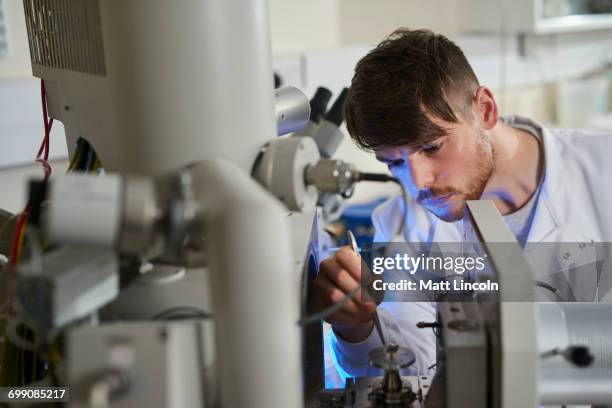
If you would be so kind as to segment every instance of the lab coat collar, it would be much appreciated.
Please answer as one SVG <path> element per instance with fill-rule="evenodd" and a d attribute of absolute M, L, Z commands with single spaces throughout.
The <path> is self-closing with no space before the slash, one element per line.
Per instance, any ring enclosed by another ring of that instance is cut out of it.
<path fill-rule="evenodd" d="M 567 180 L 563 174 L 564 169 L 560 165 L 563 161 L 556 145 L 555 137 L 550 130 L 538 123 L 527 118 L 513 116 L 508 121 L 510 125 L 525 126 L 536 128 L 542 136 L 542 142 L 544 149 L 544 164 L 545 168 L 540 192 L 537 201 L 532 225 L 527 238 L 527 242 L 574 242 L 580 239 L 561 221 L 558 215 L 566 213 L 563 208 L 557 207 L 567 204 L 568 192 L 563 180 Z M 434 242 L 453 242 L 467 239 L 465 227 L 462 222 L 447 223 L 438 219 L 424 210 L 424 217 L 419 217 L 422 222 L 427 223 L 435 229 Z M 423 240 L 424 236 L 418 237 L 406 237 L 407 240 Z M 418 231 L 429 230 L 421 226 L 421 228 L 408 228 L 409 231 L 417 230 Z M 433 239 L 429 236 L 429 240 Z"/>
<path fill-rule="evenodd" d="M 556 135 L 554 130 L 549 129 L 536 122 L 526 118 L 514 116 L 509 124 L 528 126 L 538 129 L 542 137 L 542 142 L 544 149 L 544 175 L 536 206 L 532 224 L 527 238 L 527 242 L 587 242 L 593 240 L 594 236 L 587 236 L 583 233 L 577 231 L 588 230 L 587 226 L 592 225 L 592 220 L 587 219 L 583 211 L 577 210 L 583 207 L 577 202 L 578 198 L 570 190 L 571 184 L 566 181 L 577 179 L 567 172 L 566 165 L 568 158 L 561 153 L 560 139 L 563 135 Z M 409 215 L 403 237 L 394 238 L 408 242 L 456 242 L 466 239 L 466 231 L 461 221 L 447 223 L 438 219 L 419 205 L 413 204 Z M 402 205 L 393 208 L 402 214 Z M 399 197 L 392 203 L 402 202 Z"/>
<path fill-rule="evenodd" d="M 541 131 L 544 153 L 544 164 L 545 170 L 532 224 L 527 240 L 529 242 L 575 242 L 589 240 L 575 231 L 572 224 L 579 225 L 586 224 L 575 224 L 582 221 L 575 219 L 580 217 L 581 211 L 571 211 L 571 208 L 580 208 L 574 203 L 574 199 L 565 180 L 571 179 L 564 174 L 565 170 L 563 166 L 564 160 L 559 150 L 557 138 L 549 129 L 536 122 L 526 118 L 516 117 L 514 123 L 530 125 Z"/>

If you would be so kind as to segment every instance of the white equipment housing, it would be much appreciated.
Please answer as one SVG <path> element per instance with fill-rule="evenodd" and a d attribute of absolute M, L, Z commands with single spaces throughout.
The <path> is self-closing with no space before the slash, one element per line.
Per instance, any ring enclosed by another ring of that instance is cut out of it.
<path fill-rule="evenodd" d="M 276 135 L 273 81 L 269 41 L 267 4 L 266 0 L 184 0 L 179 4 L 163 0 L 24 0 L 34 76 L 45 79 L 50 115 L 65 125 L 70 152 L 80 136 L 92 144 L 106 169 L 131 174 L 155 175 L 164 173 L 193 162 L 210 158 L 226 158 L 249 172 L 257 153 L 264 143 Z"/>
<path fill-rule="evenodd" d="M 249 176 L 258 153 L 264 144 L 277 136 L 277 131 L 266 0 L 185 0 L 178 3 L 161 0 L 24 0 L 33 74 L 45 81 L 50 116 L 64 124 L 71 154 L 78 138 L 84 138 L 92 145 L 106 170 L 127 175 L 158 176 L 193 163 L 205 163 L 193 169 L 200 183 L 200 203 L 206 203 L 206 229 L 214 238 L 208 241 L 217 342 L 216 356 L 219 366 L 221 407 L 300 406 L 301 400 L 298 292 L 293 271 L 287 219 L 281 205 Z M 260 231 L 272 234 L 272 238 L 261 239 Z M 269 365 L 280 368 L 263 372 Z"/>

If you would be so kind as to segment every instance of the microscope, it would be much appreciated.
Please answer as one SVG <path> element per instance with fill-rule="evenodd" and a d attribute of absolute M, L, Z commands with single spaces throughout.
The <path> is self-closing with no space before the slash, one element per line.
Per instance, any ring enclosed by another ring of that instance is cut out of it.
<path fill-rule="evenodd" d="M 36 236 L 50 245 L 47 252 L 32 244 L 29 259 L 19 265 L 14 276 L 15 303 L 30 326 L 33 340 L 15 328 L 12 339 L 28 345 L 33 361 L 39 349 L 54 357 L 42 366 L 54 368 L 54 383 L 70 384 L 72 406 L 269 406 L 302 406 L 305 387 L 322 388 L 322 383 L 303 382 L 302 354 L 305 330 L 297 323 L 308 311 L 304 280 L 312 279 L 318 265 L 323 204 L 350 196 L 355 183 L 369 177 L 348 163 L 330 158 L 341 140 L 340 124 L 345 91 L 327 112 L 328 95 L 312 100 L 318 110 L 311 116 L 309 100 L 294 87 L 273 89 L 266 1 L 190 1 L 179 6 L 162 0 L 23 1 L 33 73 L 44 82 L 48 115 L 64 124 L 70 155 L 74 155 L 79 140 L 86 140 L 103 164 L 105 175 L 75 174 L 31 183 L 29 215 Z"/>
<path fill-rule="evenodd" d="M 35 241 L 50 243 L 47 252 L 32 244 L 27 258 L 2 283 L 14 289 L 16 307 L 24 318 L 10 325 L 7 336 L 29 356 L 34 382 L 70 386 L 70 406 L 79 407 L 472 407 L 526 407 L 544 403 L 610 403 L 609 375 L 592 374 L 592 388 L 564 388 L 563 384 L 581 384 L 571 367 L 561 371 L 540 369 L 539 343 L 561 355 L 594 355 L 595 361 L 608 361 L 595 349 L 546 336 L 546 332 L 569 333 L 562 307 L 536 307 L 529 296 L 527 270 L 519 260 L 520 279 L 515 279 L 517 264 L 496 263 L 499 281 L 528 300 L 517 305 L 502 302 L 489 309 L 472 304 L 443 303 L 439 311 L 439 365 L 436 377 L 401 377 L 400 370 L 414 363 L 414 352 L 391 343 L 370 353 L 371 364 L 384 370 L 382 377 L 350 380 L 341 390 L 324 390 L 321 324 L 300 325 L 313 314 L 312 286 L 326 238 L 322 227 L 339 213 L 342 203 L 360 181 L 392 181 L 390 176 L 360 172 L 353 164 L 332 158 L 341 140 L 343 91 L 328 111 L 329 93 L 320 89 L 311 102 L 298 88 L 274 88 L 265 0 L 187 0 L 179 5 L 163 0 L 23 0 L 34 77 L 44 80 L 48 115 L 64 124 L 69 152 L 73 155 L 79 140 L 87 140 L 104 166 L 104 175 L 76 174 L 31 183 L 29 212 Z M 470 203 L 470 214 L 484 243 L 498 240 L 499 214 L 483 203 Z M 541 329 L 537 321 L 542 314 L 557 316 L 555 326 Z M 508 260 L 491 246 L 493 259 Z M 476 376 L 462 374 L 465 367 Z"/>

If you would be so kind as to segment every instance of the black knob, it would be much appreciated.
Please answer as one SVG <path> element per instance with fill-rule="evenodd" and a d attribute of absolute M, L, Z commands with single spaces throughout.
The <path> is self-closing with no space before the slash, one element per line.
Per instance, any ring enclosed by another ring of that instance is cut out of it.
<path fill-rule="evenodd" d="M 31 180 L 29 183 L 29 221 L 31 225 L 36 226 L 40 226 L 41 222 L 42 203 L 46 200 L 47 192 L 47 181 L 43 179 L 39 180 Z"/>
<path fill-rule="evenodd" d="M 320 120 L 327 110 L 327 106 L 332 95 L 329 89 L 322 87 L 318 87 L 313 97 L 310 102 L 311 110 L 310 117 L 310 121 L 318 124 Z"/>
<path fill-rule="evenodd" d="M 343 114 L 343 109 L 344 105 L 348 92 L 348 88 L 345 87 L 337 98 L 327 114 L 326 119 L 337 126 L 341 125 L 344 119 Z"/>
<path fill-rule="evenodd" d="M 564 353 L 565 358 L 576 366 L 582 368 L 588 367 L 592 364 L 594 360 L 594 356 L 591 354 L 590 349 L 586 346 L 579 345 L 575 346 L 571 346 L 566 349 Z"/>

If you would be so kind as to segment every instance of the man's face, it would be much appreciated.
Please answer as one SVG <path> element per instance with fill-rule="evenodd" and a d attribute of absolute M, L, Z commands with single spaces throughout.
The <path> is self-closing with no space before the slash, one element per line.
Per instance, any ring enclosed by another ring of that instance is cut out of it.
<path fill-rule="evenodd" d="M 395 146 L 375 148 L 376 158 L 387 165 L 394 176 L 408 188 L 409 194 L 429 211 L 442 220 L 451 222 L 462 219 L 466 200 L 475 200 L 480 198 L 494 169 L 494 159 L 492 146 L 488 138 L 475 123 L 461 119 L 458 124 L 429 117 L 433 122 L 447 130 L 447 134 L 429 144 L 418 147 Z"/>

